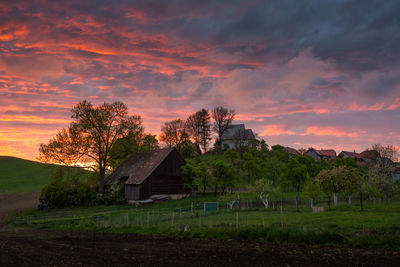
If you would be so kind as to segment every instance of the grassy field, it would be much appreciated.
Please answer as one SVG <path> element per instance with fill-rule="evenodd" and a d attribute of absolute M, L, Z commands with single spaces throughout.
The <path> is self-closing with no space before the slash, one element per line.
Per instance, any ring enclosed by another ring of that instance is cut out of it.
<path fill-rule="evenodd" d="M 58 166 L 49 164 L 45 164 L 13 157 L 4 156 L 0 156 L 0 194 L 9 194 L 23 192 L 29 192 L 33 191 L 40 190 L 49 183 L 51 177 L 55 171 Z"/>
<path fill-rule="evenodd" d="M 142 207 L 135 207 L 127 205 L 87 207 L 39 211 L 26 211 L 15 215 L 12 220 L 13 224 L 33 227 L 59 229 L 68 229 L 85 231 L 125 232 L 147 234 L 176 235 L 180 236 L 262 240 L 271 241 L 345 245 L 360 247 L 381 247 L 400 248 L 400 203 L 390 203 L 378 204 L 366 203 L 364 211 L 360 211 L 358 205 L 348 206 L 344 203 L 330 210 L 324 204 L 325 212 L 317 213 L 312 213 L 310 208 L 306 206 L 300 206 L 297 210 L 293 203 L 284 202 L 281 214 L 280 207 L 271 208 L 255 207 L 255 202 L 247 208 L 225 209 L 206 213 L 201 209 L 204 201 L 216 201 L 216 196 L 209 195 L 177 200 L 173 200 Z"/>

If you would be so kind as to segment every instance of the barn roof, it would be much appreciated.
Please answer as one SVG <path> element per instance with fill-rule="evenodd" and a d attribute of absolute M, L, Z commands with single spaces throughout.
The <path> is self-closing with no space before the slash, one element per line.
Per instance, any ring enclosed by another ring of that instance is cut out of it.
<path fill-rule="evenodd" d="M 116 182 L 123 177 L 127 178 L 125 184 L 140 184 L 153 173 L 156 169 L 176 148 L 165 148 L 151 151 L 147 153 L 132 156 L 125 160 L 108 178 L 106 182 L 107 185 L 112 184 Z"/>

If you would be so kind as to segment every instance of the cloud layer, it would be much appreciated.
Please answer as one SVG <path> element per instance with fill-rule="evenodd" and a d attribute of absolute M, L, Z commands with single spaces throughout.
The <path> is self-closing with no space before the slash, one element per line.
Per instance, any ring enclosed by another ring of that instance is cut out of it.
<path fill-rule="evenodd" d="M 398 18 L 400 2 L 396 1 L 230 1 L 63 1 L 35 0 L 0 3 L 0 154 L 35 159 L 39 143 L 45 142 L 61 128 L 68 125 L 71 106 L 84 99 L 97 103 L 119 100 L 128 104 L 131 114 L 142 114 L 147 131 L 157 134 L 162 123 L 178 117 L 182 118 L 199 109 L 223 105 L 236 109 L 238 121 L 255 130 L 270 144 L 279 144 L 291 146 L 361 150 L 375 143 L 392 143 L 399 146 L 400 134 L 400 22 Z"/>

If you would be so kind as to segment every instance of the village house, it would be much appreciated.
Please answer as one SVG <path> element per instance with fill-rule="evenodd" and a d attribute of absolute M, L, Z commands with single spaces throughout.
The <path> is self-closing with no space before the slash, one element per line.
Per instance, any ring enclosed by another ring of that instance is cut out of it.
<path fill-rule="evenodd" d="M 366 150 L 362 152 L 361 151 L 360 155 L 364 162 L 368 163 L 367 164 L 371 163 L 375 163 L 377 160 L 381 158 L 381 156 L 379 152 L 375 150 Z"/>
<path fill-rule="evenodd" d="M 342 156 L 344 158 L 351 158 L 355 159 L 356 163 L 361 166 L 364 166 L 365 164 L 365 162 L 360 153 L 346 151 L 341 151 L 338 156 Z"/>
<path fill-rule="evenodd" d="M 300 155 L 300 154 L 296 149 L 289 147 L 285 147 L 284 149 L 288 152 L 289 156 L 293 156 Z"/>
<path fill-rule="evenodd" d="M 185 160 L 180 155 L 176 148 L 165 148 L 151 151 L 147 153 L 132 156 L 125 160 L 108 178 L 106 182 L 106 186 L 110 186 L 113 184 L 124 185 L 125 196 L 128 201 L 134 201 L 148 199 L 153 195 L 160 195 L 179 194 L 184 193 L 184 184 L 181 173 L 181 166 L 185 164 Z"/>
<path fill-rule="evenodd" d="M 230 125 L 230 127 L 225 131 L 221 137 L 221 141 L 223 146 L 227 146 L 232 149 L 234 149 L 242 147 L 252 147 L 254 143 L 255 139 L 255 135 L 251 129 L 245 129 L 245 125 L 243 124 L 237 124 L 235 125 Z"/>
<path fill-rule="evenodd" d="M 305 155 L 310 156 L 315 160 L 319 160 L 324 159 L 328 161 L 330 161 L 336 158 L 336 151 L 331 149 L 325 150 L 317 150 L 313 148 L 309 148 L 305 154 Z"/>

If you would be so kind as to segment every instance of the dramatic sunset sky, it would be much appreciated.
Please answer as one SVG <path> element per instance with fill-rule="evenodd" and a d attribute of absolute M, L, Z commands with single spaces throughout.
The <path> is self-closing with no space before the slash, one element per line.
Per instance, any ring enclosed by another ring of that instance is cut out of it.
<path fill-rule="evenodd" d="M 0 155 L 10 155 L 30 159 L 37 158 L 39 144 L 47 141 L 70 122 L 70 110 L 77 102 L 86 99 L 96 104 L 103 102 L 122 101 L 128 105 L 131 114 L 141 114 L 147 132 L 158 134 L 162 123 L 177 118 L 182 118 L 199 109 L 223 105 L 237 110 L 236 122 L 244 123 L 255 131 L 271 145 L 279 143 L 285 146 L 344 149 L 360 151 L 374 143 L 400 145 L 400 1 L 284 1 L 219 1 L 215 0 L 181 1 L 101 1 L 81 0 L 55 1 L 35 0 L 23 1 L 0 1 Z"/>

